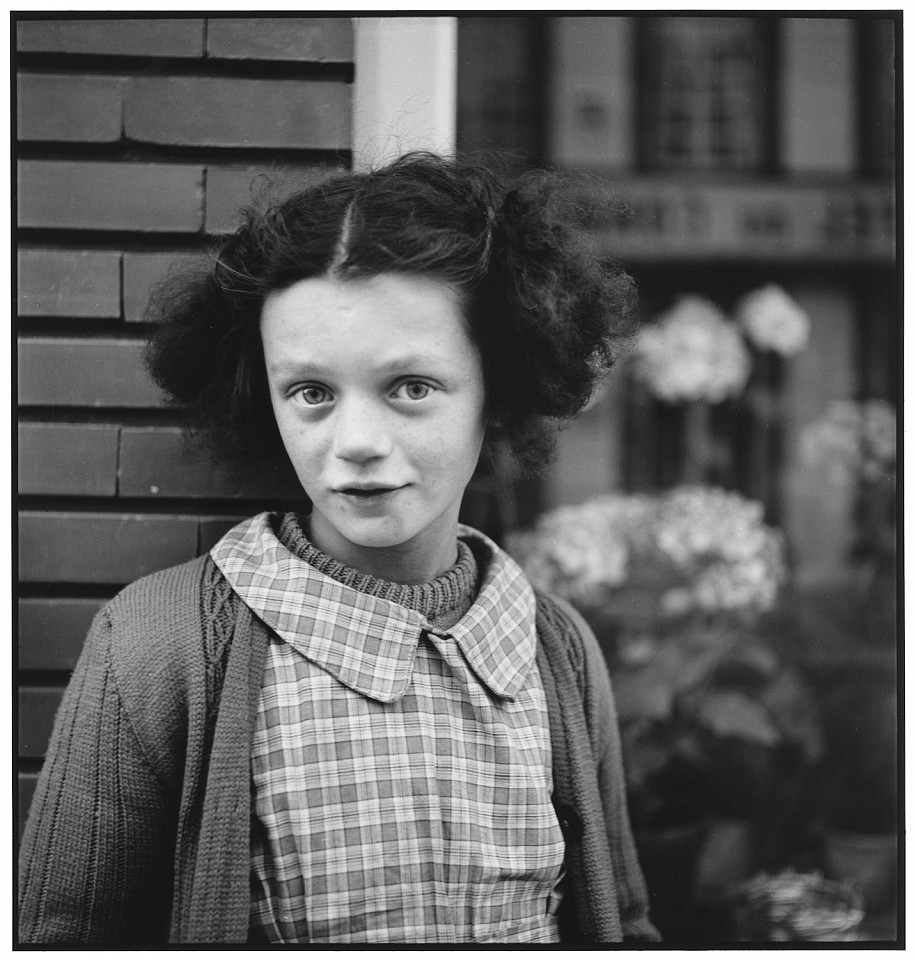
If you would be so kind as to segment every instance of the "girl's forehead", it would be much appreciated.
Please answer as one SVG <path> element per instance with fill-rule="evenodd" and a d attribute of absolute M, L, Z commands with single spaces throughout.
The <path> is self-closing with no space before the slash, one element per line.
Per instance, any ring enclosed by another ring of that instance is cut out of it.
<path fill-rule="evenodd" d="M 371 361 L 373 366 L 398 363 L 410 357 L 456 361 L 476 352 L 468 331 L 461 297 L 453 287 L 436 279 L 396 274 L 382 274 L 355 280 L 343 280 L 333 277 L 310 278 L 270 295 L 265 302 L 261 318 L 261 330 L 268 361 L 273 368 L 278 362 L 306 360 L 313 364 L 324 362 Z"/>

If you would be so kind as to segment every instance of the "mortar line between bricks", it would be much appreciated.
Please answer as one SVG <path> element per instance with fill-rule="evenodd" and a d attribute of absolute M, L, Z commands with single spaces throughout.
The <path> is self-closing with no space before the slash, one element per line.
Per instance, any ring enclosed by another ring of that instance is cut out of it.
<path fill-rule="evenodd" d="M 117 243 L 107 246 L 90 246 L 85 243 L 70 246 L 55 242 L 55 236 L 48 237 L 40 245 L 32 240 L 27 240 L 17 245 L 19 251 L 25 253 L 69 254 L 78 253 L 100 253 L 158 255 L 174 257 L 199 255 L 203 252 L 196 237 L 192 235 L 184 238 L 184 242 L 179 245 L 155 242 L 150 245 L 134 250 L 129 249 L 125 243 Z M 122 235 L 112 238 L 118 240 L 128 240 L 129 236 Z M 42 228 L 41 233 L 59 233 Z M 37 235 L 39 231 L 27 230 L 26 233 Z M 149 238 L 151 242 L 158 241 L 159 236 Z M 73 236 L 74 243 L 81 238 Z M 86 237 L 86 241 L 96 238 Z"/>
<path fill-rule="evenodd" d="M 250 515 L 247 509 L 248 500 L 243 507 L 240 500 L 207 500 L 203 498 L 168 499 L 146 498 L 85 497 L 55 494 L 51 495 L 21 495 L 18 507 L 20 523 L 39 519 L 43 521 L 84 520 L 97 520 L 139 523 L 150 521 L 177 521 L 185 528 L 190 522 L 235 520 Z"/>
<path fill-rule="evenodd" d="M 197 79 L 308 82 L 333 82 L 348 86 L 354 82 L 354 63 L 345 61 L 301 61 L 291 60 L 259 61 L 200 58 L 195 60 L 176 58 L 129 57 L 103 54 L 67 54 L 19 53 L 16 58 L 17 74 L 25 76 L 42 75 L 77 75 L 81 77 L 123 78 L 127 80 L 164 77 Z"/>
<path fill-rule="evenodd" d="M 133 253 L 196 253 L 201 245 L 215 236 L 196 233 L 122 231 L 43 227 L 19 227 L 18 232 L 19 247 L 31 249 L 44 249 L 69 252 L 102 251 Z"/>
<path fill-rule="evenodd" d="M 117 425 L 130 428 L 184 428 L 183 411 L 166 407 L 155 410 L 138 408 L 132 409 L 119 408 L 75 407 L 64 409 L 59 406 L 48 407 L 30 406 L 21 406 L 18 411 L 18 422 L 24 426 L 37 424 L 60 425 L 110 426 Z"/>
<path fill-rule="evenodd" d="M 68 681 L 71 671 L 56 669 L 19 669 L 17 679 L 19 687 L 27 687 L 49 689 L 61 692 Z"/>
<path fill-rule="evenodd" d="M 214 498 L 210 497 L 184 497 L 158 498 L 153 496 L 124 498 L 54 494 L 23 494 L 18 496 L 17 511 L 22 514 L 39 514 L 46 517 L 66 517 L 89 516 L 95 518 L 120 519 L 126 516 L 139 520 L 175 519 L 205 521 L 221 521 L 227 519 L 242 519 L 264 510 L 303 510 L 304 500 L 259 497 Z"/>
<path fill-rule="evenodd" d="M 351 162 L 352 150 L 348 147 L 312 147 L 274 146 L 163 144 L 126 139 L 110 143 L 55 141 L 19 141 L 17 160 L 24 162 L 34 161 L 51 162 L 87 162 L 135 164 L 207 164 L 215 167 L 266 166 L 280 165 L 292 172 L 327 168 L 329 172 L 341 165 Z"/>
<path fill-rule="evenodd" d="M 90 584 L 83 585 L 73 588 L 66 584 L 43 582 L 24 582 L 19 585 L 17 600 L 59 600 L 68 601 L 72 600 L 103 601 L 110 599 L 113 595 L 104 585 Z"/>

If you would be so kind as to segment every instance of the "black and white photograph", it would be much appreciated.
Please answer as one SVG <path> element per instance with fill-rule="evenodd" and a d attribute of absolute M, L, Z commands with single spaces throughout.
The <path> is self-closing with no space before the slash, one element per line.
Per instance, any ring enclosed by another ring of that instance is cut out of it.
<path fill-rule="evenodd" d="M 902 438 L 902 10 L 103 10 L 11 10 L 11 220 L 18 491 L 13 500 L 13 949 L 487 949 L 905 948 L 903 588 L 897 440 Z"/>

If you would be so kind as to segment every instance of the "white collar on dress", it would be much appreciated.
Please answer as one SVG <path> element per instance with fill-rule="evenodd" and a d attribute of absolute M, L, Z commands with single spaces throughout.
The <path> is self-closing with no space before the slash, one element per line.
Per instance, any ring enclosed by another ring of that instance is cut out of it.
<path fill-rule="evenodd" d="M 241 599 L 286 642 L 350 688 L 385 704 L 399 699 L 409 686 L 419 638 L 431 625 L 423 615 L 386 599 L 366 595 L 325 575 L 290 552 L 276 537 L 269 513 L 262 513 L 242 522 L 224 535 L 211 551 L 212 558 Z M 535 602 L 533 591 L 520 567 L 488 537 L 470 527 L 459 525 L 459 536 L 474 547 L 483 575 L 478 596 L 463 618 L 445 633 L 455 641 L 475 674 L 497 697 L 512 700 L 521 691 L 536 653 Z"/>

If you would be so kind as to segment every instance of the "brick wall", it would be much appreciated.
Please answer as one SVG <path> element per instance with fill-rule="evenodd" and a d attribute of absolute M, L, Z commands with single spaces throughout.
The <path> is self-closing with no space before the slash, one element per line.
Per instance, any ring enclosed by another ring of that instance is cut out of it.
<path fill-rule="evenodd" d="M 181 430 L 142 368 L 143 312 L 150 289 L 175 261 L 199 254 L 213 237 L 232 229 L 236 209 L 248 200 L 253 179 L 265 171 L 284 189 L 349 164 L 353 39 L 350 18 L 17 19 L 18 178 L 19 454 L 19 742 L 20 818 L 24 818 L 61 694 L 95 611 L 124 584 L 144 574 L 204 552 L 236 519 L 289 500 L 291 491 L 245 489 L 228 481 L 203 459 L 186 454 Z"/>

